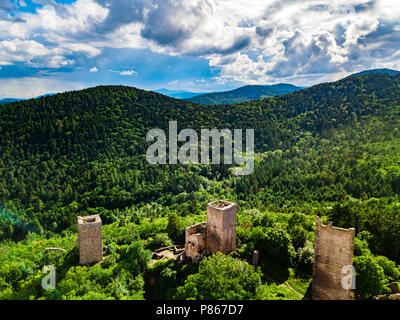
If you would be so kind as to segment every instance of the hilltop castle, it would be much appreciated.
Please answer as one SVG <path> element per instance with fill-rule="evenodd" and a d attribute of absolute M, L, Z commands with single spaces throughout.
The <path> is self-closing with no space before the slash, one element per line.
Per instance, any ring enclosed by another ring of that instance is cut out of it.
<path fill-rule="evenodd" d="M 326 226 L 322 224 L 320 219 L 317 216 L 315 238 L 314 261 L 312 283 L 312 298 L 315 300 L 348 300 L 353 299 L 353 291 L 343 288 L 343 282 L 347 272 L 351 272 L 351 269 L 347 270 L 350 266 L 352 269 L 355 232 L 355 228 L 346 229 L 335 227 L 329 221 Z M 349 278 L 352 278 L 351 273 Z"/>
<path fill-rule="evenodd" d="M 347 274 L 343 272 L 345 268 L 349 268 L 348 273 L 352 270 L 353 253 L 355 232 L 355 228 L 347 229 L 333 227 L 332 223 L 328 222 L 326 226 L 322 224 L 320 218 L 317 216 L 315 238 L 315 248 L 313 274 L 312 289 L 312 299 L 317 300 L 346 300 L 353 299 L 353 293 L 350 289 L 351 285 L 348 287 L 343 287 L 343 279 Z M 186 228 L 185 254 L 186 258 L 193 260 L 197 260 L 206 255 L 219 252 L 226 254 L 236 250 L 236 217 L 237 205 L 227 201 L 215 201 L 207 204 L 207 222 L 202 222 Z M 253 260 L 253 265 L 257 262 L 259 253 L 256 250 Z"/>
<path fill-rule="evenodd" d="M 78 233 L 79 255 L 79 263 L 82 264 L 97 262 L 103 260 L 102 230 L 102 223 L 101 219 L 99 215 L 92 215 L 83 217 L 79 216 L 77 217 Z"/>
<path fill-rule="evenodd" d="M 207 204 L 207 222 L 202 222 L 186 228 L 185 255 L 188 258 L 194 260 L 198 257 L 219 252 L 226 254 L 236 250 L 236 217 L 237 205 L 231 202 L 218 200 Z"/>
<path fill-rule="evenodd" d="M 343 279 L 347 275 L 343 273 L 344 267 L 352 267 L 353 253 L 355 232 L 354 228 L 348 229 L 333 227 L 331 222 L 323 225 L 317 216 L 315 236 L 315 246 L 312 291 L 312 298 L 316 300 L 346 300 L 353 299 L 353 294 L 350 288 L 343 287 Z M 186 259 L 197 261 L 207 255 L 219 252 L 227 254 L 236 250 L 236 222 L 237 204 L 227 201 L 218 200 L 207 204 L 207 221 L 195 224 L 186 228 L 186 234 L 184 254 Z M 102 232 L 102 222 L 99 215 L 94 215 L 83 217 L 77 217 L 80 264 L 98 262 L 103 259 Z M 255 253 L 253 265 L 258 258 L 258 252 Z M 177 257 L 181 257 L 180 253 Z"/>

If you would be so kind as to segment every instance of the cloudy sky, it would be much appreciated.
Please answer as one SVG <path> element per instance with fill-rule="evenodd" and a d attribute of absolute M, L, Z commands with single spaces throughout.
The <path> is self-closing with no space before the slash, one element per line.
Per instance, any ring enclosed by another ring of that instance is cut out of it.
<path fill-rule="evenodd" d="M 147 89 L 163 88 L 201 92 L 230 89 L 246 84 L 268 84 L 287 82 L 302 86 L 335 80 L 357 71 L 382 67 L 400 69 L 400 2 L 396 0 L 206 0 L 0 0 L 0 97 L 28 98 L 47 93 L 83 88 L 103 84 L 125 84 Z"/>

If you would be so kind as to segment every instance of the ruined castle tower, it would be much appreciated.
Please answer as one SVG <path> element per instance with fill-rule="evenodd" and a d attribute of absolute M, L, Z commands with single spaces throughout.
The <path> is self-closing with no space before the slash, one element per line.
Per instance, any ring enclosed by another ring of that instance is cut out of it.
<path fill-rule="evenodd" d="M 313 300 L 346 300 L 353 299 L 353 294 L 351 290 L 343 287 L 342 282 L 346 274 L 342 272 L 344 266 L 352 266 L 353 260 L 353 256 L 355 228 L 346 229 L 335 227 L 329 221 L 326 226 L 322 224 L 320 219 L 317 216 L 315 239 L 314 261 L 312 287 L 312 296 Z"/>
<path fill-rule="evenodd" d="M 224 254 L 227 254 L 236 250 L 236 217 L 237 205 L 231 202 L 218 200 L 207 204 L 206 240 L 207 244 L 207 251 L 210 253 L 215 253 L 219 251 Z"/>
<path fill-rule="evenodd" d="M 78 216 L 77 218 L 78 228 L 79 256 L 80 256 L 79 263 L 82 264 L 91 263 L 101 261 L 103 257 L 102 238 L 102 223 L 101 219 L 99 215 L 93 215 L 89 216 L 82 217 Z"/>
<path fill-rule="evenodd" d="M 197 258 L 195 257 L 201 256 L 205 253 L 206 247 L 206 222 L 202 222 L 197 224 L 187 227 L 185 231 L 185 256 L 193 260 Z"/>

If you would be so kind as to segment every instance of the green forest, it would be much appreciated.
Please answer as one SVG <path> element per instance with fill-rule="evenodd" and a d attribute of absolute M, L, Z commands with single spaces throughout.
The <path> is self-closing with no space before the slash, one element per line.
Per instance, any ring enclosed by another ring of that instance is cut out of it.
<path fill-rule="evenodd" d="M 319 215 L 323 222 L 332 221 L 334 226 L 357 229 L 353 264 L 357 273 L 356 299 L 371 299 L 389 294 L 391 285 L 400 281 L 400 75 L 368 74 L 318 85 L 290 94 L 235 104 L 203 105 L 166 97 L 160 94 L 122 86 L 103 86 L 8 104 L 0 106 L 0 299 L 236 299 L 299 300 L 309 297 L 314 253 L 315 221 Z M 146 160 L 146 133 L 153 128 L 168 129 L 168 121 L 178 121 L 178 128 L 255 129 L 256 167 L 252 175 L 241 177 L 233 174 L 232 165 L 149 165 Z M 175 244 L 184 244 L 185 227 L 206 220 L 206 204 L 218 198 L 238 203 L 237 252 L 229 255 L 215 254 L 197 263 L 184 263 L 171 260 L 152 261 L 152 250 Z M 104 260 L 100 263 L 80 266 L 77 244 L 77 216 L 100 214 L 103 224 Z M 55 290 L 44 290 L 41 285 L 43 265 L 56 266 L 57 286 Z M 251 264 L 254 249 L 260 252 L 259 266 L 255 270 Z M 58 247 L 67 250 L 44 253 L 47 247 Z"/>
<path fill-rule="evenodd" d="M 303 89 L 290 84 L 281 83 L 274 85 L 249 85 L 238 88 L 230 91 L 216 92 L 207 93 L 198 95 L 185 99 L 190 102 L 208 105 L 238 103 L 258 99 L 272 97 L 286 94 L 294 92 Z"/>

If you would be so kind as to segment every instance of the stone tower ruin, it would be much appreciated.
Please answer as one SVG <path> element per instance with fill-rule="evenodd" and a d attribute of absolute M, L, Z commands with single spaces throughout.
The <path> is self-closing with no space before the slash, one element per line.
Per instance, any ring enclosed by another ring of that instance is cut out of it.
<path fill-rule="evenodd" d="M 353 299 L 353 292 L 349 289 L 343 287 L 342 282 L 347 273 L 342 273 L 343 267 L 348 266 L 352 266 L 353 262 L 353 257 L 355 230 L 354 228 L 346 229 L 333 227 L 331 221 L 324 226 L 318 216 L 317 218 L 315 236 L 314 264 L 313 268 L 312 295 L 312 300 L 348 300 Z"/>
<path fill-rule="evenodd" d="M 206 222 L 202 222 L 186 228 L 185 232 L 185 256 L 193 260 L 199 256 L 203 256 L 207 248 L 206 241 Z"/>
<path fill-rule="evenodd" d="M 206 230 L 207 248 L 209 252 L 213 254 L 219 251 L 224 254 L 227 254 L 236 250 L 236 217 L 237 205 L 231 202 L 218 200 L 207 204 L 207 215 Z"/>
<path fill-rule="evenodd" d="M 198 257 L 219 252 L 226 254 L 236 250 L 236 217 L 237 205 L 231 202 L 218 200 L 207 204 L 207 222 L 202 222 L 186 228 L 185 253 L 186 257 L 194 260 Z"/>
<path fill-rule="evenodd" d="M 101 261 L 103 257 L 102 236 L 102 223 L 101 219 L 99 215 L 92 215 L 83 217 L 79 216 L 77 217 L 78 231 L 79 255 L 79 263 L 82 264 L 91 263 Z"/>

